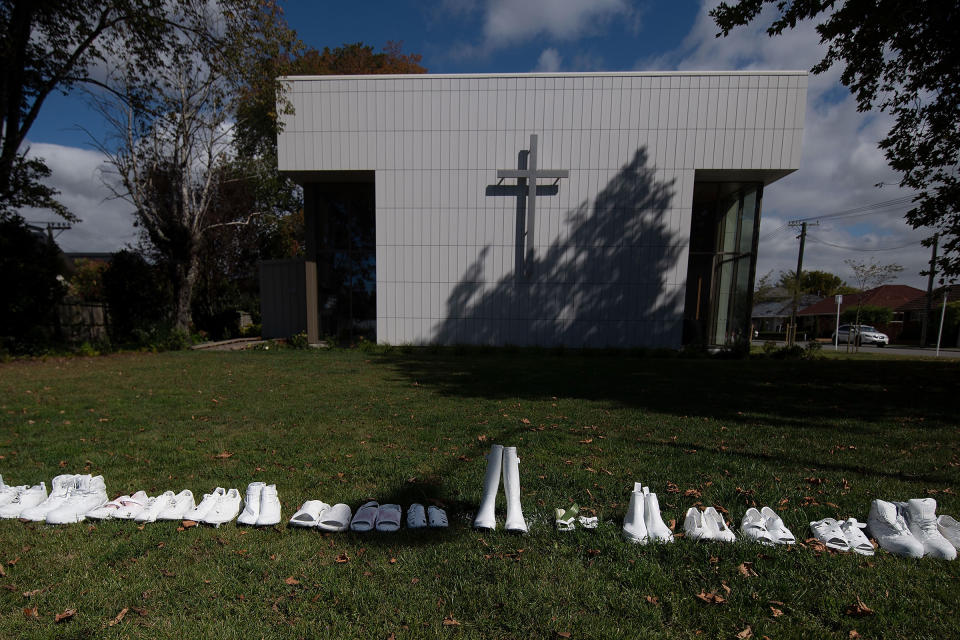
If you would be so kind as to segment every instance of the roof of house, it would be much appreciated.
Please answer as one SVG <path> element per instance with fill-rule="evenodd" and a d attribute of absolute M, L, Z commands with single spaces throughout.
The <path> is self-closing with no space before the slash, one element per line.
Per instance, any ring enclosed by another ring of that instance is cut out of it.
<path fill-rule="evenodd" d="M 773 300 L 756 304 L 753 308 L 751 318 L 766 318 L 787 317 L 792 314 L 792 306 L 793 302 L 792 297 L 783 299 Z M 799 300 L 798 308 L 800 309 L 816 303 L 822 300 L 822 297 L 812 294 L 803 294 Z"/>
<path fill-rule="evenodd" d="M 952 285 L 944 287 L 940 287 L 934 290 L 932 300 L 932 307 L 939 307 L 942 302 L 945 290 L 946 291 L 948 303 L 960 300 L 960 285 Z M 896 309 L 898 311 L 913 311 L 926 309 L 926 293 L 907 302 Z"/>
<path fill-rule="evenodd" d="M 925 296 L 925 291 L 906 285 L 882 285 L 859 294 L 844 294 L 840 308 L 841 312 L 850 308 L 855 308 L 860 304 L 867 306 L 886 307 L 897 311 L 906 303 L 914 300 L 919 296 Z M 835 315 L 837 311 L 837 306 L 832 296 L 799 311 L 798 315 L 808 316 L 823 315 Z"/>

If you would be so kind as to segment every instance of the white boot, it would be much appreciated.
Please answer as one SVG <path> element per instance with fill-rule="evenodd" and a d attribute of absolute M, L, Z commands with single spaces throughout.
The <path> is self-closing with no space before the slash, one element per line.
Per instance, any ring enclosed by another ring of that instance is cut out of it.
<path fill-rule="evenodd" d="M 630 502 L 624 519 L 623 532 L 628 541 L 644 544 L 648 543 L 648 534 L 645 523 L 645 499 L 642 489 L 641 483 L 635 483 L 634 490 L 631 496 Z"/>
<path fill-rule="evenodd" d="M 666 525 L 663 520 L 660 511 L 657 495 L 649 492 L 649 488 L 643 486 L 644 502 L 644 521 L 649 538 L 654 541 L 661 542 L 672 543 L 674 539 L 672 532 Z"/>
<path fill-rule="evenodd" d="M 473 524 L 474 528 L 492 530 L 496 528 L 495 510 L 496 496 L 498 492 L 501 473 L 503 454 L 503 449 L 501 445 L 493 444 L 487 458 L 488 462 L 485 476 L 481 501 Z"/>
<path fill-rule="evenodd" d="M 520 499 L 519 462 L 516 447 L 503 447 L 503 473 L 504 489 L 507 505 L 507 511 L 505 527 L 508 532 L 521 533 L 527 533 L 527 527 L 522 512 Z"/>

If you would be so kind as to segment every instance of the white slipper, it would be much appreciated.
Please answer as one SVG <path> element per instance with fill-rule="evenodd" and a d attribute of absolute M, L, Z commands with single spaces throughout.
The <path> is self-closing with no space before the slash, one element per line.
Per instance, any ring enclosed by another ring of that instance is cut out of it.
<path fill-rule="evenodd" d="M 379 509 L 379 504 L 375 501 L 369 501 L 356 510 L 350 525 L 350 529 L 355 532 L 367 532 L 373 530 L 377 523 L 377 517 Z"/>
<path fill-rule="evenodd" d="M 92 510 L 85 515 L 86 518 L 94 520 L 106 520 L 114 518 L 116 513 L 122 506 L 122 501 L 131 499 L 129 495 L 123 495 L 99 507 Z"/>
<path fill-rule="evenodd" d="M 765 520 L 759 511 L 755 508 L 751 507 L 747 511 L 742 519 L 741 530 L 745 538 L 751 539 L 766 545 L 774 545 L 774 538 L 767 529 Z"/>
<path fill-rule="evenodd" d="M 425 510 L 422 504 L 414 503 L 408 508 L 407 515 L 407 529 L 416 529 L 425 528 L 427 525 L 427 520 Z"/>
<path fill-rule="evenodd" d="M 316 527 L 318 524 L 323 513 L 331 508 L 329 505 L 319 500 L 310 500 L 305 502 L 297 512 L 292 516 L 288 525 L 302 527 Z"/>
<path fill-rule="evenodd" d="M 705 520 L 701 511 L 695 507 L 690 507 L 686 513 L 684 523 L 684 529 L 686 536 L 692 540 L 699 541 L 699 540 L 706 541 L 714 540 L 714 533 Z"/>
<path fill-rule="evenodd" d="M 132 519 L 143 510 L 147 502 L 148 498 L 147 494 L 141 490 L 128 497 L 123 498 L 119 500 L 121 505 L 116 511 L 114 515 L 115 519 Z"/>
<path fill-rule="evenodd" d="M 573 531 L 575 527 L 576 518 L 579 512 L 579 508 L 577 504 L 572 505 L 574 506 L 563 509 L 559 508 L 555 509 L 555 524 L 558 531 L 564 532 Z"/>
<path fill-rule="evenodd" d="M 784 544 L 788 545 L 797 543 L 793 533 L 787 527 L 780 516 L 773 511 L 770 507 L 764 506 L 760 512 L 765 521 L 765 526 L 776 544 Z"/>
<path fill-rule="evenodd" d="M 380 532 L 394 532 L 400 529 L 402 510 L 400 506 L 396 504 L 384 504 L 379 507 L 377 515 L 376 530 Z"/>
<path fill-rule="evenodd" d="M 434 506 L 430 506 L 428 509 L 428 520 L 430 528 L 448 528 L 448 522 L 447 515 L 444 509 Z"/>
<path fill-rule="evenodd" d="M 728 542 L 734 542 L 736 538 L 735 534 L 728 527 L 724 519 L 714 507 L 710 506 L 705 509 L 703 513 L 703 518 L 707 527 L 711 530 L 714 539 L 719 541 Z"/>
<path fill-rule="evenodd" d="M 182 520 L 186 514 L 196 507 L 195 499 L 191 490 L 187 489 L 175 495 L 166 508 L 159 512 L 156 520 L 163 521 Z"/>
<path fill-rule="evenodd" d="M 816 539 L 823 543 L 829 549 L 846 552 L 851 550 L 849 543 L 843 529 L 841 529 L 840 525 L 834 518 L 826 518 L 810 523 L 810 527 Z"/>
<path fill-rule="evenodd" d="M 338 503 L 320 514 L 316 527 L 324 531 L 335 532 L 342 532 L 347 530 L 350 526 L 352 513 L 350 507 L 343 503 Z"/>
<path fill-rule="evenodd" d="M 865 535 L 862 530 L 867 527 L 866 523 L 860 523 L 854 518 L 850 518 L 839 525 L 848 544 L 849 549 L 859 554 L 867 556 L 871 556 L 875 555 L 875 550 L 873 546 Z"/>

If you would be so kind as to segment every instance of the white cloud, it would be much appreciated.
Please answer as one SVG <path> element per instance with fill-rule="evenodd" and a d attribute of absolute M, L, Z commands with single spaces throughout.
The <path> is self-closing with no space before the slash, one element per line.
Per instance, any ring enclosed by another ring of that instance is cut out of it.
<path fill-rule="evenodd" d="M 102 182 L 102 176 L 110 170 L 105 157 L 99 152 L 73 147 L 44 143 L 35 143 L 30 146 L 29 155 L 33 157 L 42 157 L 53 173 L 45 182 L 62 192 L 58 199 L 82 220 L 56 239 L 64 252 L 110 252 L 119 250 L 136 241 L 137 231 L 133 226 L 132 208 L 129 203 L 113 198 L 110 191 Z M 26 209 L 20 213 L 26 219 L 32 221 L 63 221 L 46 210 Z"/>
<path fill-rule="evenodd" d="M 796 229 L 782 228 L 788 221 L 839 212 L 911 194 L 892 185 L 879 190 L 875 184 L 898 185 L 899 177 L 888 166 L 877 144 L 890 128 L 891 118 L 882 112 L 858 113 L 854 99 L 839 82 L 841 68 L 836 67 L 823 74 L 809 77 L 802 160 L 798 171 L 772 185 L 765 191 L 757 273 L 796 269 L 798 246 Z M 765 30 L 770 21 L 770 8 L 749 26 L 736 28 L 728 37 L 717 38 L 718 29 L 707 13 L 715 3 L 706 1 L 688 35 L 676 50 L 638 62 L 637 68 L 699 70 L 753 69 L 776 70 L 809 69 L 822 58 L 824 51 L 812 22 L 805 22 L 779 36 L 768 37 Z M 850 281 L 852 274 L 844 259 L 868 260 L 872 257 L 882 263 L 894 262 L 906 267 L 897 282 L 925 288 L 925 279 L 919 275 L 929 258 L 929 250 L 918 243 L 931 232 L 913 229 L 902 219 L 908 205 L 867 216 L 825 222 L 818 227 L 811 227 L 804 257 L 804 268 L 828 270 Z M 884 249 L 911 245 L 888 251 L 861 251 L 852 249 Z"/>
<path fill-rule="evenodd" d="M 540 55 L 534 71 L 539 72 L 556 72 L 560 70 L 562 58 L 556 48 L 546 48 Z"/>

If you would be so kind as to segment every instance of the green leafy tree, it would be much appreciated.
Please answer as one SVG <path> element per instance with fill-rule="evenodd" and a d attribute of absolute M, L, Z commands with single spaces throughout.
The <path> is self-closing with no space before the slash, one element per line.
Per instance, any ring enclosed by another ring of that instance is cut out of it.
<path fill-rule="evenodd" d="M 112 340 L 117 344 L 130 343 L 142 344 L 149 341 L 151 335 L 162 333 L 169 322 L 169 312 L 172 300 L 171 292 L 164 276 L 156 265 L 148 263 L 140 253 L 128 250 L 122 250 L 112 255 L 109 265 L 102 274 L 102 292 L 109 309 L 109 328 Z"/>
<path fill-rule="evenodd" d="M 856 290 L 847 285 L 839 276 L 820 270 L 803 271 L 800 280 L 800 294 L 811 294 L 823 297 L 829 297 L 837 294 L 852 293 Z M 793 293 L 797 285 L 795 270 L 780 271 L 777 285 Z"/>
<path fill-rule="evenodd" d="M 717 6 L 709 12 L 724 35 L 759 18 L 765 6 L 776 13 L 766 32 L 773 37 L 805 20 L 817 20 L 816 30 L 827 50 L 823 58 L 811 71 L 820 74 L 837 64 L 843 67 L 841 80 L 856 98 L 859 111 L 877 110 L 892 114 L 895 123 L 880 144 L 890 166 L 901 174 L 901 186 L 918 191 L 913 207 L 905 217 L 914 228 L 933 227 L 939 232 L 943 253 L 937 260 L 942 273 L 948 278 L 960 275 L 960 129 L 957 124 L 960 119 L 960 36 L 960 15 L 956 0 L 879 0 L 875 2 L 806 0 L 742 0 Z"/>

